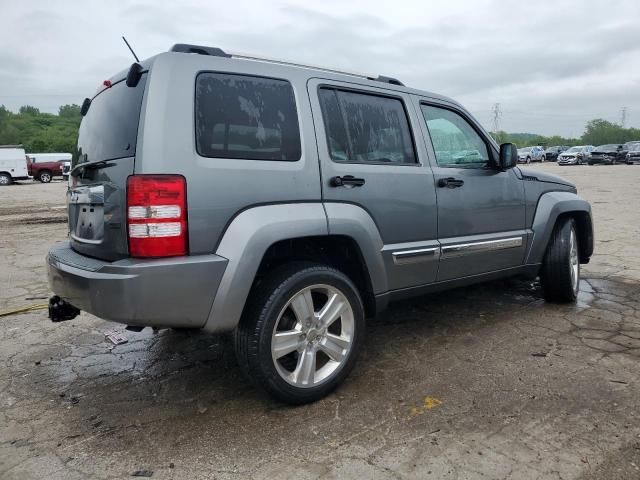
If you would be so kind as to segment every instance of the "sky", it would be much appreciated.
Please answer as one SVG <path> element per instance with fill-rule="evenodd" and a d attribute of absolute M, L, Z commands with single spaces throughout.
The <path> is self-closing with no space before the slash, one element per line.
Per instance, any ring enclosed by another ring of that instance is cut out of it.
<path fill-rule="evenodd" d="M 619 123 L 622 119 L 622 107 L 626 107 L 626 126 L 640 127 L 640 0 L 529 0 L 458 0 L 440 1 L 316 0 L 276 2 L 254 0 L 214 1 L 39 1 L 0 0 L 0 103 L 14 111 L 26 103 L 55 114 L 61 104 L 81 103 L 84 97 L 91 95 L 102 81 L 130 65 L 133 59 L 120 38 L 124 34 L 142 59 L 169 49 L 174 43 L 193 43 L 277 58 L 396 77 L 408 86 L 446 95 L 464 104 L 489 130 L 492 126 L 492 108 L 500 103 L 499 128 L 509 132 L 531 132 L 546 135 L 581 136 L 589 119 L 600 118 Z"/>

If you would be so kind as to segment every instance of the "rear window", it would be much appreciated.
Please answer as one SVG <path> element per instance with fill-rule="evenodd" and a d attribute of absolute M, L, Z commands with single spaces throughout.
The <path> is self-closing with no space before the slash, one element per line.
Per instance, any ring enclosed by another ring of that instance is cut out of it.
<path fill-rule="evenodd" d="M 78 163 L 91 161 L 116 159 L 135 155 L 138 128 L 141 110 L 142 100 L 146 83 L 147 75 L 143 74 L 136 87 L 127 87 L 124 80 L 114 84 L 94 97 L 86 115 L 82 120 L 79 131 L 78 146 L 79 152 Z"/>
<path fill-rule="evenodd" d="M 353 163 L 415 163 L 416 159 L 409 125 L 403 103 L 400 99 L 370 94 L 324 87 L 319 90 L 319 97 L 325 125 L 329 152 L 333 161 Z"/>
<path fill-rule="evenodd" d="M 301 158 L 301 145 L 297 113 L 294 94 L 290 83 L 283 80 L 235 74 L 209 73 L 200 73 L 196 80 L 195 114 L 196 126 L 196 145 L 198 154 L 205 157 L 284 161 L 295 161 Z"/>

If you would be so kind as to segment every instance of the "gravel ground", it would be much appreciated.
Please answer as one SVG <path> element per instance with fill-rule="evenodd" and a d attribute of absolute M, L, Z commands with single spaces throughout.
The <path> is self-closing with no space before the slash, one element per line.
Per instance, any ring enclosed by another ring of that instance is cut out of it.
<path fill-rule="evenodd" d="M 536 479 L 639 479 L 640 471 L 640 257 L 637 246 L 640 232 L 640 166 L 561 167 L 544 163 L 533 167 L 559 173 L 577 183 L 581 195 L 593 204 L 596 230 L 596 254 L 584 269 L 579 303 L 571 306 L 544 303 L 538 285 L 514 280 L 501 281 L 428 296 L 395 305 L 370 325 L 364 351 L 351 377 L 333 394 L 316 404 L 293 408 L 274 402 L 241 377 L 227 337 L 169 331 L 133 333 L 87 314 L 58 325 L 48 321 L 44 310 L 0 318 L 0 479 L 126 479 L 135 473 L 160 479 L 207 478 L 269 478 L 464 479 L 487 478 Z M 0 311 L 46 302 L 48 293 L 43 259 L 50 244 L 66 237 L 63 182 L 37 183 L 0 188 Z M 115 347 L 105 341 L 104 332 L 114 328 L 128 337 L 129 343 Z"/>

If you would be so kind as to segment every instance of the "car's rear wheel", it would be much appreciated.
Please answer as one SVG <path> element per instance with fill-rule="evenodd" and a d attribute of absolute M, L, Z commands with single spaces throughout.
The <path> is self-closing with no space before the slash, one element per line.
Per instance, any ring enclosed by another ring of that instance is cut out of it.
<path fill-rule="evenodd" d="M 38 180 L 43 183 L 47 183 L 51 182 L 52 178 L 52 173 L 46 170 L 42 170 L 38 175 Z"/>
<path fill-rule="evenodd" d="M 580 277 L 579 248 L 575 219 L 569 218 L 557 223 L 552 234 L 544 259 L 541 271 L 540 278 L 545 300 L 564 303 L 575 302 L 578 294 Z"/>
<path fill-rule="evenodd" d="M 8 174 L 4 173 L 0 173 L 0 186 L 7 186 L 12 184 L 12 177 Z"/>
<path fill-rule="evenodd" d="M 302 404 L 315 401 L 327 395 L 344 380 L 353 367 L 363 338 L 365 325 L 364 310 L 358 290 L 349 278 L 341 272 L 328 266 L 309 263 L 294 263 L 273 271 L 254 288 L 235 334 L 236 353 L 241 367 L 256 383 L 277 399 L 290 404 Z"/>
<path fill-rule="evenodd" d="M 527 157 L 526 159 L 526 163 L 529 164 L 531 163 L 531 157 Z"/>

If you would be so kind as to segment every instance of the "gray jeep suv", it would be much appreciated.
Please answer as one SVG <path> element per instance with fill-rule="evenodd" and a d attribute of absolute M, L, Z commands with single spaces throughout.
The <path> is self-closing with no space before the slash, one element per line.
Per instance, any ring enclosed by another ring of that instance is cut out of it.
<path fill-rule="evenodd" d="M 426 293 L 514 275 L 540 279 L 547 300 L 567 302 L 576 301 L 581 263 L 588 263 L 594 246 L 590 205 L 578 196 L 574 185 L 556 176 L 517 167 L 517 150 L 511 143 L 498 146 L 464 107 L 446 97 L 405 87 L 394 78 L 356 74 L 230 54 L 216 48 L 180 44 L 107 80 L 92 99 L 86 99 L 68 194 L 69 240 L 52 247 L 47 257 L 49 281 L 55 295 L 50 301 L 50 317 L 56 321 L 71 319 L 81 310 L 135 327 L 201 328 L 209 332 L 234 332 L 238 362 L 256 383 L 284 402 L 303 403 L 319 399 L 339 385 L 353 367 L 364 336 L 365 320 L 383 311 L 389 302 Z"/>

